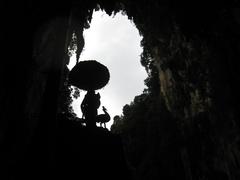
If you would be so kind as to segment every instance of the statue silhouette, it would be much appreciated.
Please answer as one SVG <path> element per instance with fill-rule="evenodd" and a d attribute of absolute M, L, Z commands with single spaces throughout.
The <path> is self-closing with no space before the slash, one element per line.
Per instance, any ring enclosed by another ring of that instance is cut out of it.
<path fill-rule="evenodd" d="M 86 125 L 90 127 L 95 126 L 97 113 L 97 109 L 99 108 L 100 104 L 100 95 L 98 92 L 96 95 L 94 90 L 89 90 L 85 96 L 81 104 L 82 116 L 83 120 L 84 118 L 86 122 Z"/>
<path fill-rule="evenodd" d="M 107 67 L 106 67 L 100 63 L 94 60 L 90 60 L 86 61 L 82 61 L 76 64 L 76 66 L 70 71 L 69 76 L 69 80 L 70 84 L 79 88 L 87 91 L 87 93 L 84 98 L 81 104 L 81 109 L 83 116 L 82 114 L 81 122 L 85 122 L 87 127 L 96 127 L 96 122 L 100 122 L 101 126 L 103 123 L 105 128 L 106 127 L 105 123 L 109 121 L 110 121 L 110 117 L 108 113 L 107 112 L 105 107 L 103 107 L 103 110 L 105 114 L 98 115 L 97 111 L 100 105 L 100 95 L 99 93 L 95 94 L 95 90 L 103 88 L 108 82 L 110 77 L 109 71 L 108 71 Z"/>
<path fill-rule="evenodd" d="M 102 124 L 104 124 L 104 128 L 106 128 L 106 123 L 110 121 L 110 116 L 107 111 L 107 109 L 103 106 L 102 108 L 104 112 L 104 114 L 101 114 L 96 117 L 96 122 L 101 124 L 100 125 L 102 128 Z"/>

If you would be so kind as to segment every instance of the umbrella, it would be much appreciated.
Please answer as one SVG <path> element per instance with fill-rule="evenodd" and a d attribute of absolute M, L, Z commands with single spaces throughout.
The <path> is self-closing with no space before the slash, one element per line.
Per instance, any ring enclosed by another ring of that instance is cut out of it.
<path fill-rule="evenodd" d="M 74 86 L 78 87 L 79 89 L 88 90 L 95 90 L 103 88 L 108 82 L 110 77 L 110 75 L 107 67 L 98 62 L 94 60 L 87 60 L 85 61 L 81 61 L 77 64 L 74 67 L 70 72 L 69 75 L 69 83 Z"/>

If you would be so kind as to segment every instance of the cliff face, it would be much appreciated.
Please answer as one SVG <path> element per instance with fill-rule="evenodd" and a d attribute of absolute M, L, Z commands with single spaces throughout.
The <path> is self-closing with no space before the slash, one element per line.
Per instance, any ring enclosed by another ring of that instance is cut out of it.
<path fill-rule="evenodd" d="M 240 81 L 239 71 L 240 43 L 240 14 L 235 1 L 214 4 L 202 1 L 192 3 L 187 1 L 173 1 L 169 2 L 150 0 L 129 0 L 110 1 L 81 0 L 72 2 L 50 3 L 32 1 L 22 2 L 12 5 L 5 1 L 3 6 L 8 13 L 1 11 L 4 25 L 3 32 L 4 52 L 9 55 L 8 60 L 1 63 L 1 81 L 5 85 L 0 87 L 1 109 L 1 127 L 0 141 L 4 148 L 0 155 L 9 169 L 5 171 L 11 173 L 20 171 L 17 167 L 26 159 L 30 162 L 48 164 L 45 169 L 54 168 L 55 154 L 58 145 L 56 141 L 58 135 L 63 136 L 64 127 L 59 128 L 59 116 L 68 111 L 66 96 L 70 92 L 65 92 L 67 71 L 63 68 L 68 63 L 67 47 L 77 45 L 77 54 L 80 55 L 83 45 L 82 32 L 84 27 L 88 27 L 93 9 L 105 9 L 108 14 L 122 10 L 132 19 L 143 38 L 142 45 L 144 50 L 140 60 L 150 75 L 146 82 L 150 88 L 142 95 L 135 98 L 134 104 L 124 108 L 125 113 L 121 123 L 115 129 L 122 137 L 127 158 L 136 179 L 180 178 L 185 179 L 239 179 L 240 158 L 239 147 L 239 95 L 240 89 L 238 85 Z M 71 39 L 73 31 L 78 39 L 73 43 Z M 35 162 L 30 159 L 40 153 Z M 21 168 L 31 167 L 31 163 Z M 19 57 L 16 61 L 14 53 Z M 17 25 L 21 21 L 21 26 Z"/>
<path fill-rule="evenodd" d="M 233 66 L 237 57 L 233 58 L 232 50 L 226 49 L 223 47 L 231 46 L 229 40 L 223 41 L 224 37 L 212 37 L 213 40 L 197 38 L 192 38 L 188 40 L 180 31 L 172 34 L 167 46 L 168 55 L 163 56 L 161 47 L 154 47 L 153 54 L 153 58 L 159 71 L 159 75 L 161 94 L 165 102 L 167 108 L 176 119 L 177 126 L 180 131 L 179 135 L 184 139 L 182 146 L 179 150 L 186 170 L 187 168 L 188 179 L 196 179 L 202 177 L 211 179 L 220 176 L 225 179 L 237 179 L 239 176 L 238 172 L 239 166 L 239 124 L 237 116 L 238 106 L 232 89 L 237 79 L 231 75 L 235 74 L 229 66 Z"/>
<path fill-rule="evenodd" d="M 129 143 L 135 139 L 156 143 L 153 136 L 146 140 L 139 134 L 132 134 L 126 127 L 131 125 L 132 118 L 140 119 L 135 125 L 142 123 L 146 128 L 151 123 L 155 123 L 151 130 L 146 130 L 142 127 L 138 127 L 138 130 L 143 133 L 150 134 L 154 131 L 158 131 L 161 126 L 167 128 L 172 129 L 176 126 L 176 135 L 169 130 L 170 134 L 177 137 L 169 140 L 167 134 L 162 134 L 162 139 L 157 139 L 166 145 L 162 149 L 156 146 L 155 149 L 159 148 L 159 152 L 155 152 L 152 147 L 145 149 L 145 152 L 151 151 L 151 153 L 142 154 L 136 148 L 135 151 L 141 154 L 138 160 L 141 159 L 137 164 L 135 160 L 132 161 L 136 170 L 136 177 L 144 179 L 150 177 L 154 178 L 157 171 L 152 169 L 157 168 L 161 173 L 157 177 L 173 178 L 170 172 L 166 173 L 162 172 L 160 167 L 168 166 L 165 172 L 172 171 L 176 173 L 182 168 L 169 165 L 164 161 L 168 159 L 170 164 L 174 164 L 174 160 L 179 161 L 184 170 L 184 176 L 180 173 L 178 175 L 187 179 L 213 179 L 217 178 L 228 179 L 239 179 L 239 121 L 237 117 L 239 116 L 238 89 L 239 78 L 237 74 L 239 67 L 239 30 L 239 9 L 223 7 L 223 5 L 216 7 L 210 4 L 206 7 L 202 4 L 197 2 L 194 6 L 189 6 L 186 8 L 179 8 L 168 6 L 161 6 L 161 3 L 156 3 L 153 2 L 144 4 L 139 3 L 139 9 L 142 9 L 138 15 L 138 5 L 134 10 L 126 6 L 127 12 L 131 16 L 144 38 L 142 42 L 144 50 L 142 57 L 142 63 L 146 68 L 151 70 L 151 64 L 157 67 L 160 87 L 160 96 L 167 110 L 170 114 L 164 120 L 164 112 L 159 114 L 159 122 L 156 123 L 151 116 L 142 113 L 148 121 L 140 122 L 141 118 L 132 112 L 133 118 L 126 113 L 122 119 L 125 126 L 121 125 L 119 128 L 126 139 L 127 148 L 133 148 L 134 144 Z M 145 160 L 149 156 L 159 160 L 153 161 Z M 133 105 L 130 112 L 137 111 L 138 107 Z M 167 125 L 169 118 L 174 119 L 172 124 Z M 171 153 L 163 150 L 164 148 L 169 150 L 175 148 Z M 143 148 L 145 146 L 136 142 L 136 144 Z M 168 143 L 172 144 L 177 143 L 173 146 L 167 146 Z M 152 170 L 148 169 L 151 165 Z M 135 100 L 133 103 L 138 104 Z M 141 174 L 145 169 L 145 173 Z"/>

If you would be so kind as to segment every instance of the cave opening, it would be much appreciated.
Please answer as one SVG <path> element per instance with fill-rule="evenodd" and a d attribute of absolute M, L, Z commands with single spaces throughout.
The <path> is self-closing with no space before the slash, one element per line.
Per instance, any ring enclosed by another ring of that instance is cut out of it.
<path fill-rule="evenodd" d="M 90 25 L 90 28 L 84 29 L 83 35 L 85 41 L 85 45 L 78 61 L 90 60 L 94 59 L 107 66 L 110 72 L 110 81 L 107 86 L 98 91 L 101 95 L 101 105 L 106 107 L 111 117 L 111 121 L 107 124 L 107 128 L 110 129 L 114 116 L 122 114 L 122 109 L 125 104 L 129 104 L 133 100 L 135 96 L 141 94 L 145 88 L 144 81 L 147 77 L 147 74 L 140 62 L 140 56 L 142 52 L 141 42 L 142 38 L 133 22 L 129 20 L 127 16 L 122 11 L 110 16 L 104 11 L 98 10 L 100 11 L 93 11 L 92 18 Z M 71 105 L 74 111 L 79 118 L 83 115 L 80 109 L 80 105 L 86 92 L 80 90 L 80 97 L 75 98 L 72 96 L 73 101 Z M 73 54 L 67 67 L 71 70 L 76 63 L 76 54 Z M 103 113 L 102 108 L 98 108 L 99 114 Z"/>
<path fill-rule="evenodd" d="M 112 139 L 107 147 L 101 140 L 109 140 L 102 136 L 92 139 L 95 145 L 89 143 L 90 131 L 69 121 L 68 106 L 69 90 L 61 87 L 65 85 L 67 55 L 66 48 L 69 42 L 66 37 L 71 34 L 71 30 L 77 30 L 79 38 L 82 34 L 82 29 L 87 26 L 97 2 L 97 0 L 61 2 L 35 2 L 29 0 L 25 2 L 11 3 L 3 3 L 6 13 L 2 11 L 3 22 L 3 42 L 4 54 L 11 55 L 1 65 L 2 80 L 1 93 L 1 133 L 3 173 L 7 175 L 8 179 L 42 179 L 50 176 L 54 179 L 72 179 L 81 178 L 85 172 L 89 175 L 100 175 L 99 179 L 105 178 L 125 179 L 120 166 L 123 159 L 119 150 L 124 147 L 127 161 L 134 173 L 134 179 L 239 179 L 239 164 L 240 160 L 239 141 L 239 85 L 240 80 L 238 74 L 239 70 L 240 34 L 240 25 L 239 6 L 234 0 L 219 4 L 200 1 L 195 3 L 168 1 L 98 1 L 108 14 L 124 9 L 129 18 L 133 19 L 135 24 L 143 37 L 142 44 L 146 57 L 145 66 L 149 56 L 159 72 L 148 81 L 151 89 L 154 94 L 139 96 L 132 105 L 126 106 L 125 113 L 120 122 L 115 124 L 115 131 L 111 129 L 107 134 L 120 135 L 124 146 Z M 73 9 L 78 12 L 72 17 L 79 25 L 69 24 Z M 93 57 L 85 57 L 98 60 L 105 59 Z M 107 176 L 106 170 L 115 176 Z M 120 6 L 115 2 L 122 2 L 124 7 Z M 89 161 L 88 154 L 93 155 Z M 107 108 L 111 108 L 108 104 L 104 104 Z M 80 96 L 85 95 L 81 92 Z"/>

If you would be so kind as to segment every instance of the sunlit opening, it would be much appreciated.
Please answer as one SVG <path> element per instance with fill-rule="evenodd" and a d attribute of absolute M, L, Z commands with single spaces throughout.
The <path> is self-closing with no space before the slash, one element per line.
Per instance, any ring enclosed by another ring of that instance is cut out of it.
<path fill-rule="evenodd" d="M 120 13 L 118 13 L 114 16 L 109 16 L 103 11 L 95 11 L 93 14 L 92 21 L 89 29 L 84 30 L 84 34 L 85 44 L 84 49 L 80 57 L 80 61 L 87 60 L 96 60 L 108 67 L 110 74 L 110 81 L 104 88 L 97 91 L 101 96 L 101 105 L 98 110 L 98 114 L 102 114 L 102 106 L 106 107 L 111 117 L 111 121 L 106 124 L 109 130 L 113 122 L 113 116 L 122 114 L 122 109 L 125 104 L 129 104 L 133 100 L 135 96 L 141 94 L 145 87 L 144 80 L 147 76 L 147 74 L 140 63 L 140 54 L 142 53 L 142 49 L 140 46 L 140 42 L 142 38 L 134 24 L 129 20 L 127 16 Z M 83 117 L 80 109 L 80 105 L 86 93 L 85 91 L 81 91 L 79 99 L 74 99 L 72 104 L 74 111 L 78 117 Z M 72 56 L 68 67 L 71 70 L 76 63 L 76 56 Z"/>

